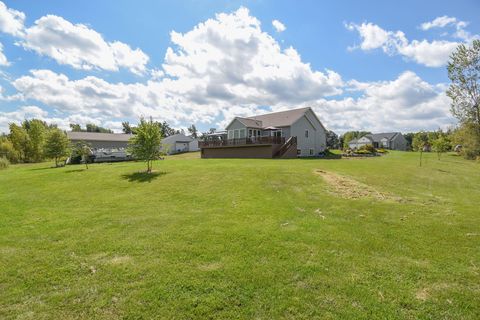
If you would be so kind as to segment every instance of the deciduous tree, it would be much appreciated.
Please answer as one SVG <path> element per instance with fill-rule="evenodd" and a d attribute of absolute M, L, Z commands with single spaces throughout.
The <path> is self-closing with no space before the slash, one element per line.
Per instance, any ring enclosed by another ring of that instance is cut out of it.
<path fill-rule="evenodd" d="M 161 145 L 162 135 L 158 124 L 151 119 L 147 122 L 145 119 L 141 118 L 136 130 L 136 134 L 129 140 L 129 146 L 128 150 L 135 158 L 143 160 L 147 163 L 147 172 L 151 174 L 152 168 L 152 162 L 160 157 L 161 153 L 160 149 Z"/>
<path fill-rule="evenodd" d="M 45 145 L 45 156 L 55 159 L 55 166 L 58 167 L 58 162 L 62 157 L 66 157 L 69 153 L 69 140 L 67 136 L 64 132 L 57 128 L 52 128 L 49 133 Z"/>

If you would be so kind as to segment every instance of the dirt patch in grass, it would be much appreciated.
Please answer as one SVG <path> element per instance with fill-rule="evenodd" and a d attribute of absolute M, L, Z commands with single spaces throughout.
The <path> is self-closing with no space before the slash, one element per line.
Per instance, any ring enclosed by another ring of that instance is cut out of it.
<path fill-rule="evenodd" d="M 219 262 L 213 262 L 211 263 L 203 264 L 198 266 L 198 268 L 202 271 L 214 271 L 222 268 L 224 266 Z"/>
<path fill-rule="evenodd" d="M 440 293 L 452 288 L 452 285 L 447 283 L 436 283 L 426 287 L 425 287 L 418 289 L 415 293 L 415 298 L 423 302 L 427 300 L 430 300 L 436 296 Z M 447 302 L 449 302 L 448 300 L 447 298 Z"/>
<path fill-rule="evenodd" d="M 402 198 L 385 193 L 381 192 L 370 186 L 355 180 L 349 177 L 344 176 L 329 172 L 317 169 L 314 174 L 320 175 L 330 187 L 333 194 L 347 199 L 358 199 L 367 198 L 379 200 L 384 201 L 390 200 L 391 201 L 402 201 Z"/>

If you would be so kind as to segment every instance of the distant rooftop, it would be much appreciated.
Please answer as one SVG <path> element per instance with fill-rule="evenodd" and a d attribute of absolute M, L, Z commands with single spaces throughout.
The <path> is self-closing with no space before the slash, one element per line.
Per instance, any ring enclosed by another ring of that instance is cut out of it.
<path fill-rule="evenodd" d="M 114 133 L 108 133 L 86 132 L 73 132 L 69 131 L 71 132 L 67 132 L 67 135 L 70 140 L 87 141 L 110 141 L 127 142 L 133 136 L 132 134 Z"/>
<path fill-rule="evenodd" d="M 310 108 L 306 107 L 307 108 L 302 108 L 270 113 L 261 115 L 257 115 L 248 117 L 235 117 L 241 122 L 246 126 L 252 128 L 282 127 L 290 126 L 294 123 L 306 113 Z"/>

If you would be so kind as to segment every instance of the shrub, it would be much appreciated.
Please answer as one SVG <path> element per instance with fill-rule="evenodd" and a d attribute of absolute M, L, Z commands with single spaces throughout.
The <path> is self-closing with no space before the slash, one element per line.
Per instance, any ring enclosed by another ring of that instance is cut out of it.
<path fill-rule="evenodd" d="M 10 163 L 10 162 L 7 158 L 3 157 L 0 157 L 0 170 L 3 169 L 5 169 L 9 167 Z"/>
<path fill-rule="evenodd" d="M 20 159 L 18 151 L 14 148 L 14 146 L 10 140 L 6 139 L 1 139 L 0 137 L 0 157 L 4 157 L 9 160 L 10 163 L 18 163 Z"/>
<path fill-rule="evenodd" d="M 376 152 L 379 153 L 383 153 L 381 154 L 388 153 L 388 150 L 381 148 L 379 149 L 377 149 Z"/>
<path fill-rule="evenodd" d="M 355 152 L 357 154 L 371 154 L 371 152 L 367 150 L 364 150 L 360 149 Z"/>
<path fill-rule="evenodd" d="M 362 152 L 361 153 L 361 154 L 374 153 L 375 153 L 376 150 L 375 149 L 372 145 L 364 145 L 360 147 L 356 153 Z"/>

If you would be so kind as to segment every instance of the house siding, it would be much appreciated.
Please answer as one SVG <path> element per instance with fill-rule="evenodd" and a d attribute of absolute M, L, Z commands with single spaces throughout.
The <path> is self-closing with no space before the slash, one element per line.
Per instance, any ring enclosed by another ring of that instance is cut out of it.
<path fill-rule="evenodd" d="M 291 136 L 297 136 L 297 147 L 300 151 L 300 156 L 311 156 L 310 149 L 313 149 L 313 155 L 317 155 L 325 150 L 326 142 L 326 137 L 325 130 L 313 115 L 308 112 L 292 125 L 290 129 L 291 133 Z M 305 130 L 309 131 L 308 137 L 305 137 Z"/>
<path fill-rule="evenodd" d="M 405 151 L 407 150 L 407 142 L 403 135 L 400 133 L 394 137 L 394 138 L 392 142 L 392 149 L 396 150 Z"/>
<path fill-rule="evenodd" d="M 127 148 L 128 146 L 128 142 L 126 141 L 107 141 L 87 140 L 82 140 L 70 139 L 71 143 L 74 144 L 80 142 L 85 142 L 89 144 L 91 148 L 96 149 L 108 149 L 123 148 Z"/>
<path fill-rule="evenodd" d="M 227 133 L 227 138 L 230 139 L 234 138 L 234 136 L 229 136 L 228 133 L 231 130 L 241 129 L 245 129 L 245 134 L 247 133 L 246 130 L 247 130 L 245 125 L 238 120 L 239 119 L 234 119 L 226 129 Z"/>
<path fill-rule="evenodd" d="M 373 144 L 371 140 L 366 137 L 361 137 L 355 142 L 351 142 L 349 143 L 349 147 L 352 149 L 357 149 L 363 146 L 367 145 L 371 145 Z"/>

